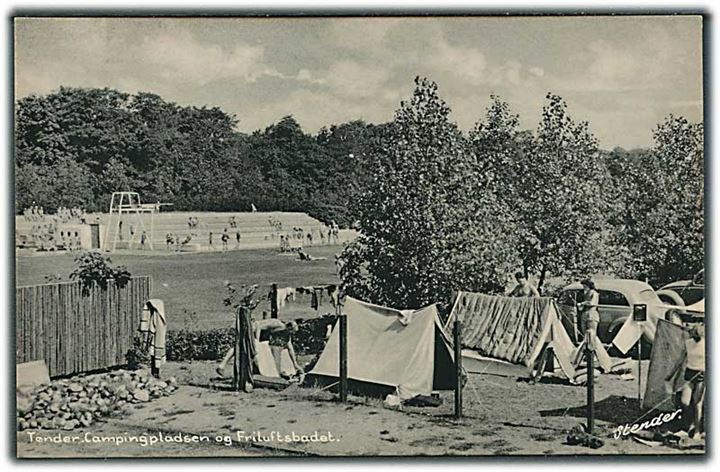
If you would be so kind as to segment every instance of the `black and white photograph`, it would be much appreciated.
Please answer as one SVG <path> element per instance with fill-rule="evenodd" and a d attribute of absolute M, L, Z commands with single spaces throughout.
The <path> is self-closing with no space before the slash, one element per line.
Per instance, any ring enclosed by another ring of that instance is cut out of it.
<path fill-rule="evenodd" d="M 8 345 L 15 355 L 14 455 L 17 459 L 430 457 L 681 456 L 698 460 L 706 456 L 705 233 L 705 134 L 708 16 L 702 12 L 677 11 L 576 14 L 571 12 L 444 14 L 309 14 L 92 14 L 69 10 L 64 13 L 12 12 L 6 18 L 11 29 L 9 131 L 11 227 L 14 231 L 14 282 L 10 290 Z"/>

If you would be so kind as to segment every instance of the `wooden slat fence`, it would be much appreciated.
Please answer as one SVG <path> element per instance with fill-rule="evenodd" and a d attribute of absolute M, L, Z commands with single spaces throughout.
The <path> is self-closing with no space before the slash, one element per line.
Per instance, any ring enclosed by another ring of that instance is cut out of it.
<path fill-rule="evenodd" d="M 109 281 L 107 289 L 96 287 L 83 296 L 81 282 L 72 282 L 16 287 L 16 363 L 37 360 L 45 360 L 51 376 L 61 376 L 117 366 L 125 364 L 125 355 L 130 348 L 137 331 L 144 302 L 150 298 L 151 277 L 133 277 L 124 287 L 118 288 L 113 281 Z"/>

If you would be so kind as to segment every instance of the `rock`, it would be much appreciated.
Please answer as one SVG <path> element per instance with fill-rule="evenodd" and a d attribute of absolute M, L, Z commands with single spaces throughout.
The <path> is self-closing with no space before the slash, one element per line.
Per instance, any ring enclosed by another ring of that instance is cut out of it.
<path fill-rule="evenodd" d="M 78 420 L 73 419 L 71 419 L 66 421 L 62 427 L 63 430 L 72 430 L 76 428 L 79 424 Z"/>
<path fill-rule="evenodd" d="M 133 398 L 141 402 L 146 402 L 150 400 L 150 396 L 147 390 L 138 390 L 134 393 Z"/>
<path fill-rule="evenodd" d="M 68 389 L 72 392 L 79 392 L 83 391 L 83 387 L 82 384 L 76 382 L 72 382 L 68 387 Z"/>

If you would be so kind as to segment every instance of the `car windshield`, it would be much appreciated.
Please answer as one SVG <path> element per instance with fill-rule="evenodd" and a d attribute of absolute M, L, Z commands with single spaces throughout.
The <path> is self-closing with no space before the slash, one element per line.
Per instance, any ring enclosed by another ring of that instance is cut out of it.
<path fill-rule="evenodd" d="M 643 302 L 662 303 L 658 297 L 655 291 L 651 289 L 643 289 L 638 294 L 637 300 Z"/>

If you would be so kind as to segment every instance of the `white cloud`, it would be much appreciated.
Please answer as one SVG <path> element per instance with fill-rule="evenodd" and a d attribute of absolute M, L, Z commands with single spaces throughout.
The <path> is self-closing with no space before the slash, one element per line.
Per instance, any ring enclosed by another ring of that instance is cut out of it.
<path fill-rule="evenodd" d="M 188 34 L 162 34 L 145 38 L 135 52 L 140 62 L 150 68 L 166 80 L 180 82 L 192 82 L 202 86 L 216 80 L 235 79 L 253 82 L 263 75 L 274 76 L 282 76 L 278 72 L 267 66 L 264 61 L 263 47 L 245 44 L 236 44 L 228 51 L 216 44 L 203 44 Z"/>

